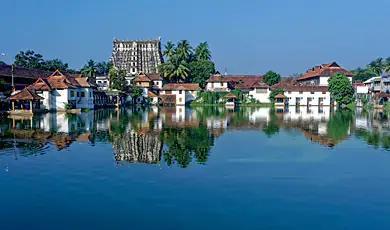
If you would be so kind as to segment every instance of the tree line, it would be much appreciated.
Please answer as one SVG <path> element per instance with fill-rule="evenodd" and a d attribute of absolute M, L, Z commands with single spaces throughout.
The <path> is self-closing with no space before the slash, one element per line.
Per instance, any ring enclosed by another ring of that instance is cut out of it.
<path fill-rule="evenodd" d="M 365 81 L 373 77 L 379 76 L 384 72 L 390 73 L 390 56 L 385 59 L 381 57 L 378 58 L 372 61 L 363 68 L 358 68 L 352 71 L 355 75 L 353 78 L 354 81 L 360 80 L 361 81 Z"/>
<path fill-rule="evenodd" d="M 215 64 L 211 60 L 211 53 L 208 46 L 207 42 L 202 42 L 194 49 L 187 40 L 182 40 L 175 44 L 171 41 L 168 41 L 164 47 L 163 55 L 167 61 L 159 66 L 159 71 L 165 79 L 166 78 L 169 82 L 197 83 L 202 87 L 206 86 L 206 81 L 210 76 L 210 75 L 215 73 Z"/>

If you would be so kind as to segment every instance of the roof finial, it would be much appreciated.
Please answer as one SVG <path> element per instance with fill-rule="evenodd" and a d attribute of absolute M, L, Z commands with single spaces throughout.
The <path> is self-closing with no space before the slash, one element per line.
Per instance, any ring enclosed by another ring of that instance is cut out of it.
<path fill-rule="evenodd" d="M 226 77 L 227 73 L 227 68 L 225 68 L 225 72 L 224 74 Z"/>

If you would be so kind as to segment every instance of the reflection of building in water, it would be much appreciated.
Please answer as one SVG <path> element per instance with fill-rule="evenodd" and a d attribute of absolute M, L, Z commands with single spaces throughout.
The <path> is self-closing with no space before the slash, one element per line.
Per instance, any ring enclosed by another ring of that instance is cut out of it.
<path fill-rule="evenodd" d="M 134 163 L 140 162 L 145 163 L 154 164 L 159 162 L 160 160 L 162 149 L 162 143 L 159 137 L 159 135 L 151 133 L 147 134 L 139 134 L 133 131 L 128 131 L 123 134 L 123 136 L 117 139 L 113 142 L 114 156 L 116 161 L 124 161 Z"/>
<path fill-rule="evenodd" d="M 219 136 L 227 129 L 228 123 L 228 117 L 222 117 L 224 118 L 218 117 L 208 117 L 206 120 L 207 125 L 207 129 L 211 132 L 211 134 L 215 136 Z"/>
<path fill-rule="evenodd" d="M 160 109 L 160 116 L 163 124 L 168 127 L 197 127 L 199 126 L 199 122 L 197 118 L 196 113 L 191 109 L 184 106 L 174 106 L 176 107 L 172 107 L 168 108 L 168 107 Z"/>

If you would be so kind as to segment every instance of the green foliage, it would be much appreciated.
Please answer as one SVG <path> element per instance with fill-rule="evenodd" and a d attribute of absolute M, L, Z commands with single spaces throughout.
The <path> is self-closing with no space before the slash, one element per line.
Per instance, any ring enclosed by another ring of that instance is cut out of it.
<path fill-rule="evenodd" d="M 32 68 L 41 69 L 42 64 L 44 60 L 42 55 L 34 52 L 35 51 L 29 50 L 25 51 L 20 51 L 19 54 L 16 55 L 15 58 L 14 64 L 17 66 L 27 68 Z"/>
<path fill-rule="evenodd" d="M 343 138 L 348 134 L 348 131 L 352 121 L 352 112 L 349 110 L 338 110 L 333 114 L 331 115 L 327 125 L 328 136 L 334 140 L 335 141 L 341 140 Z"/>
<path fill-rule="evenodd" d="M 271 86 L 280 82 L 280 80 L 281 76 L 278 74 L 270 70 L 269 72 L 268 70 L 268 72 L 264 74 L 263 78 L 263 82 L 269 85 L 270 86 Z"/>
<path fill-rule="evenodd" d="M 7 64 L 3 61 L 0 61 L 0 65 Z"/>
<path fill-rule="evenodd" d="M 202 89 L 206 86 L 206 82 L 210 75 L 215 73 L 215 67 L 214 63 L 208 60 L 196 60 L 189 63 L 189 78 L 192 83 L 197 83 L 199 84 Z"/>
<path fill-rule="evenodd" d="M 52 60 L 47 60 L 42 62 L 41 65 L 41 69 L 48 71 L 54 71 L 58 69 L 59 70 L 63 71 L 67 71 L 68 69 L 68 65 L 67 63 L 63 63 L 62 60 L 58 59 L 54 59 Z"/>
<path fill-rule="evenodd" d="M 125 91 L 126 87 L 126 81 L 125 77 L 126 75 L 126 71 L 124 70 L 117 70 L 116 68 L 112 68 L 109 70 L 109 74 L 110 88 L 113 89 L 121 91 Z"/>
<path fill-rule="evenodd" d="M 283 94 L 284 96 L 284 91 L 282 89 L 276 88 L 277 89 L 272 89 L 272 91 L 270 93 L 269 98 L 271 102 L 274 102 L 275 98 L 276 95 L 279 94 Z"/>
<path fill-rule="evenodd" d="M 206 81 L 209 77 L 209 76 L 215 72 L 215 68 L 214 63 L 210 61 L 211 56 L 211 52 L 209 50 L 207 42 L 203 42 L 198 45 L 195 49 L 195 54 L 193 49 L 187 40 L 183 40 L 178 42 L 177 46 L 170 41 L 168 41 L 162 54 L 169 60 L 159 66 L 159 72 L 162 73 L 162 76 L 167 79 L 171 82 L 185 82 L 198 83 L 202 87 L 206 86 Z"/>
<path fill-rule="evenodd" d="M 383 71 L 385 67 L 385 63 L 383 62 L 383 58 L 380 57 L 373 61 L 368 64 L 368 68 L 374 73 L 378 76 L 380 76 Z"/>
<path fill-rule="evenodd" d="M 195 55 L 197 60 L 200 61 L 209 61 L 211 58 L 211 53 L 208 46 L 207 42 L 201 42 L 195 49 Z"/>
<path fill-rule="evenodd" d="M 164 48 L 165 48 L 163 52 L 163 55 L 167 58 L 171 58 L 176 52 L 175 44 L 171 41 L 168 41 Z"/>
<path fill-rule="evenodd" d="M 103 62 L 105 61 L 96 63 L 95 68 L 95 72 L 96 70 L 95 74 L 98 76 L 103 76 L 108 75 L 109 71 L 113 66 L 113 63 L 111 62 Z"/>
<path fill-rule="evenodd" d="M 376 74 L 370 69 L 365 69 L 359 68 L 353 71 L 352 71 L 355 75 L 353 76 L 353 80 L 355 81 L 359 80 L 364 82 L 365 81 L 371 78 L 376 76 Z"/>
<path fill-rule="evenodd" d="M 203 92 L 199 92 L 198 97 L 194 102 L 193 100 L 193 104 L 198 104 L 196 103 L 212 105 L 213 104 L 218 104 L 220 99 L 224 97 L 226 94 L 226 92 L 222 92 L 206 91 L 201 91 Z"/>
<path fill-rule="evenodd" d="M 64 108 L 67 110 L 71 110 L 72 109 L 72 105 L 67 103 L 64 103 Z"/>
<path fill-rule="evenodd" d="M 195 157 L 197 163 L 204 164 L 208 159 L 210 150 L 214 143 L 214 138 L 203 124 L 201 124 L 196 128 L 164 128 L 164 134 L 162 138 L 164 143 L 168 148 L 168 149 L 163 152 L 164 160 L 167 164 L 169 166 L 176 163 L 181 167 L 186 168 Z"/>
<path fill-rule="evenodd" d="M 333 75 L 328 79 L 328 89 L 331 94 L 331 97 L 340 105 L 344 104 L 345 106 L 353 101 L 354 94 L 354 90 L 352 85 L 348 78 L 346 77 L 344 73 L 337 73 Z"/>
<path fill-rule="evenodd" d="M 28 51 L 20 51 L 15 57 L 14 65 L 25 68 L 32 68 L 39 69 L 47 71 L 56 71 L 54 70 L 68 71 L 69 67 L 67 63 L 63 63 L 61 59 L 44 60 L 42 55 L 35 52 L 31 50 L 26 50 Z"/>
<path fill-rule="evenodd" d="M 95 74 L 97 70 L 97 66 L 94 60 L 90 59 L 86 65 L 85 64 L 81 70 L 81 73 L 89 77 L 95 77 Z"/>

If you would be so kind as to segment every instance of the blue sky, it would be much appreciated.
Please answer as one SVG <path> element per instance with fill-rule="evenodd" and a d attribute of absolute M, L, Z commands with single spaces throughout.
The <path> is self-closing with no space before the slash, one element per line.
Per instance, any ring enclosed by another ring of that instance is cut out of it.
<path fill-rule="evenodd" d="M 329 0 L 325 1 L 309 0 L 200 0 L 193 1 L 177 0 L 113 0 L 109 1 L 91 0 L 4 0 L 1 4 L 0 20 L 1 24 L 0 45 L 0 52 L 5 52 L 7 57 L 0 56 L 0 60 L 10 62 L 15 54 L 22 50 L 31 49 L 43 55 L 45 59 L 59 58 L 69 63 L 72 68 L 79 68 L 91 58 L 97 61 L 107 61 L 111 53 L 113 36 L 122 39 L 142 39 L 162 37 L 162 42 L 186 39 L 194 46 L 203 41 L 208 41 L 216 68 L 222 72 L 227 68 L 227 73 L 259 74 L 271 69 L 285 75 L 297 72 L 303 72 L 314 65 L 335 61 L 347 68 L 354 68 L 361 66 L 380 56 L 390 56 L 390 47 L 389 42 L 390 0 Z"/>

